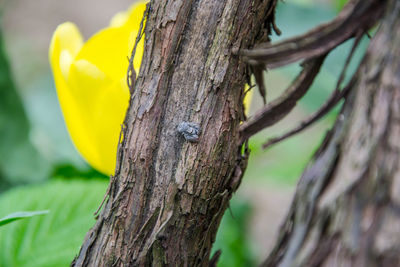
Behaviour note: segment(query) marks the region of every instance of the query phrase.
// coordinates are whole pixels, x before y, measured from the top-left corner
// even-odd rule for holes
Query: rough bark
[[[335,125],[303,174],[298,184],[292,207],[282,226],[276,246],[262,266],[400,266],[400,77],[400,1],[393,0],[388,3],[388,8],[379,30],[372,41],[355,79],[353,90],[347,98]]]
[[[220,0],[166,0],[151,2],[145,29],[145,53],[123,129],[123,139],[119,146],[116,172],[111,181],[108,199],[95,225],[87,235],[79,253],[71,266],[207,266],[213,241],[222,216],[230,198],[240,182],[246,163],[246,152],[242,152],[242,146],[237,129],[244,116],[242,102],[244,85],[246,78],[246,64],[231,53],[232,49],[250,48],[258,39],[265,42],[273,17],[276,1]],[[184,121],[199,124],[200,132],[198,142],[188,142],[177,130],[178,125]]]

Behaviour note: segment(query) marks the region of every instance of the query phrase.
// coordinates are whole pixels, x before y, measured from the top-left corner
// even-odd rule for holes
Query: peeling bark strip
[[[338,118],[335,127],[315,156],[312,164],[307,167],[299,182],[291,210],[283,225],[275,248],[262,266],[305,266],[309,267],[318,266],[392,267],[400,265],[400,79],[400,1],[392,0],[381,3],[387,7],[386,15],[378,32],[371,42],[369,48],[357,74],[353,90],[347,99],[342,113]]]
[[[320,107],[318,111],[313,114],[303,121],[296,127],[282,135],[278,137],[271,138],[265,143],[261,146],[265,149],[290,137],[302,131],[308,127],[328,113],[336,104],[346,96],[353,86],[354,78],[341,90],[341,86],[344,79],[349,64],[358,45],[362,38],[362,34],[361,34],[355,38],[353,45],[345,62],[337,82],[335,89],[327,101]]]
[[[244,49],[238,52],[241,55],[247,57],[247,61],[251,64],[255,65],[264,63],[269,68],[274,68],[304,59],[307,59],[325,54],[347,40],[362,32],[367,30],[374,25],[381,16],[383,12],[382,3],[386,0],[350,0],[349,2],[336,18],[332,21],[323,25],[317,27],[303,35],[292,38],[276,44],[270,44],[268,43],[261,45],[254,49]]]
[[[307,33],[276,44],[265,43],[259,44],[254,49],[233,49],[233,53],[241,55],[252,67],[258,85],[265,104],[265,87],[262,78],[261,80],[263,67],[275,67],[285,65],[301,59],[305,59],[302,71],[282,96],[258,111],[252,118],[241,125],[239,131],[241,136],[240,141],[246,140],[250,137],[263,129],[276,123],[287,115],[295,106],[298,100],[302,98],[309,89],[312,83],[316,77],[326,55],[333,49],[348,39],[356,36],[355,45],[352,49],[350,55],[352,54],[360,39],[363,34],[380,19],[384,11],[384,6],[385,0],[351,0],[340,14],[331,22],[317,27]],[[304,125],[311,124],[319,117],[324,115],[334,103],[340,100],[333,97],[332,103],[328,102],[326,109],[322,106],[321,113],[317,113],[314,119],[307,120]],[[269,145],[279,141],[305,128],[301,126],[281,138],[274,139]],[[347,62],[338,81],[339,87],[348,64]]]
[[[232,49],[250,48],[259,39],[265,40],[265,33],[270,30],[276,1],[220,0],[165,0],[151,1],[145,31],[145,53],[123,129],[123,141],[119,146],[116,173],[111,180],[109,198],[95,225],[87,235],[79,253],[71,266],[207,266],[211,248],[218,226],[232,194],[240,182],[247,159],[240,154],[241,146],[237,129],[243,117],[242,103],[246,65],[237,57],[231,55]],[[177,129],[182,122],[189,122],[200,126],[197,143],[187,141]]]
[[[326,55],[323,55],[315,59],[312,59],[303,63],[303,69],[293,82],[278,99],[275,100],[260,110],[249,120],[245,122],[240,126],[239,131],[241,135],[241,141],[245,140],[263,129],[276,123],[285,117],[296,105],[299,100],[305,95],[312,84],[315,78],[318,74]]]

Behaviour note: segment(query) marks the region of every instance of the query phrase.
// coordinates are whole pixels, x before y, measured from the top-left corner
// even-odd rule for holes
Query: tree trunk
[[[139,75],[126,117],[122,134],[123,138],[119,146],[116,173],[111,180],[108,199],[95,225],[87,235],[79,253],[71,266],[208,266],[210,251],[222,216],[230,198],[240,182],[247,160],[247,151],[243,152],[237,129],[243,118],[243,91],[246,78],[246,65],[232,54],[232,50],[251,47],[258,40],[265,41],[270,31],[270,24],[273,19],[276,0],[263,1],[233,0],[172,0],[151,1],[145,29],[145,52]],[[197,139],[196,124],[200,129]]]
[[[373,39],[356,76],[353,90],[348,97],[333,129],[327,136],[324,142],[303,174],[298,184],[292,207],[281,229],[276,246],[263,266],[377,266],[400,266],[400,81],[400,1],[392,0],[388,5],[387,12],[377,33]]]

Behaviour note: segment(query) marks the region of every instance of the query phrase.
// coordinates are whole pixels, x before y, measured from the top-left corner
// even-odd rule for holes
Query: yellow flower
[[[49,51],[49,58],[53,73],[59,101],[70,136],[77,149],[90,165],[101,172],[109,175],[114,173],[119,135],[129,100],[129,91],[126,81],[128,65],[128,58],[134,45],[146,4],[142,1],[133,5],[128,11],[119,13],[113,17],[109,27],[101,30],[84,43],[81,34],[75,24],[68,22],[59,25],[53,35]],[[143,52],[143,38],[138,45],[134,62],[135,71],[138,72]]]

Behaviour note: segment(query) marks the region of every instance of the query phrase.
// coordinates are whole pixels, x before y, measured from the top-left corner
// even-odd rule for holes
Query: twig
[[[127,82],[131,95],[133,94],[134,86],[135,88],[136,76],[136,72],[135,72],[133,63],[136,51],[137,46],[141,39],[144,33],[143,27],[144,23],[147,18],[150,4],[148,3],[144,12],[140,25],[137,37],[136,36],[135,44],[133,48],[131,53],[131,57],[129,59],[129,64],[127,72]]]
[[[276,44],[266,44],[259,48],[239,50],[238,54],[242,56],[247,60],[249,64],[259,64],[264,63],[269,68],[273,68],[285,65],[299,60],[312,58],[326,53],[345,41],[357,34],[360,30],[365,31],[374,25],[378,19],[382,16],[384,5],[380,4],[382,0],[351,0],[336,18],[330,22],[317,27],[307,33]]]
[[[256,133],[265,128],[276,123],[288,114],[295,106],[297,102],[308,90],[317,75],[326,55],[324,55],[314,59],[311,59],[304,63],[303,69],[301,72],[293,82],[286,90],[281,97],[273,101],[268,105],[263,108],[253,116],[250,120],[245,122],[240,126],[239,131],[241,135],[241,141],[245,140]]]
[[[102,200],[102,201],[97,209],[94,213],[95,218],[97,219],[100,211],[103,205],[107,198],[110,194],[112,183],[114,180],[114,176],[111,175],[110,177],[110,181],[105,194]]]
[[[346,72],[349,64],[353,56],[355,51],[358,46],[363,35],[362,33],[358,33],[354,41],[353,45],[347,57],[339,77],[336,85],[335,89],[328,100],[321,106],[319,110],[303,121],[296,127],[284,134],[278,137],[272,138],[262,145],[263,148],[266,149],[302,131],[317,121],[325,115],[350,91],[353,86],[354,82],[354,76],[353,78],[344,89],[340,90],[340,87],[345,77]]]
[[[220,249],[216,251],[213,255],[209,262],[209,267],[216,267],[219,259],[221,255],[222,251]]]
[[[102,201],[95,212],[94,212],[93,216],[94,215],[97,220],[97,216],[98,216],[101,209],[105,201],[109,195],[110,189],[110,184],[107,188],[107,190],[104,196],[103,197]]]
[[[127,84],[130,91],[131,95],[133,94],[133,90],[135,86],[136,77],[136,73],[134,69],[133,62],[136,51],[137,45],[141,39],[144,33],[143,28],[144,22],[148,16],[149,4],[147,4],[140,25],[138,34],[136,38],[135,44],[133,48],[131,53],[131,57],[129,59],[129,64],[127,72]],[[113,176],[111,176],[110,182],[102,201],[97,209],[94,214],[95,217],[97,217],[103,205],[110,193],[110,188],[113,180]],[[122,129],[121,128],[119,139],[119,144],[121,141]]]
[[[245,91],[243,95],[244,95],[244,98],[247,94],[248,93],[256,86],[254,83],[253,85],[249,85],[249,88]]]
[[[276,144],[302,131],[308,127],[328,113],[351,89],[353,84],[350,84],[343,89],[343,90],[338,92],[334,91],[331,96],[318,111],[303,121],[296,127],[288,132],[278,137],[272,138],[262,145],[262,148],[265,149],[269,148],[275,144]]]
[[[339,91],[340,89],[340,87],[345,77],[346,72],[356,49],[360,43],[361,40],[364,33],[364,31],[363,30],[359,30],[356,35],[352,46],[347,57],[346,58],[345,62],[339,77],[335,88],[335,91]]]
[[[255,65],[251,66],[251,69],[255,78],[256,83],[258,86],[259,92],[263,100],[264,105],[266,105],[266,93],[267,95],[264,79],[264,75],[263,73],[265,69],[265,65],[263,64],[257,64],[259,65]]]

